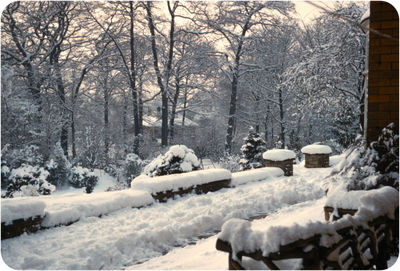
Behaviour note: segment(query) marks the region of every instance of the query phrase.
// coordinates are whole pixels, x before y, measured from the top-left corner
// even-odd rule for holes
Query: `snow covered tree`
[[[289,110],[293,112],[301,112],[303,127],[314,135],[308,140],[314,141],[337,138],[340,143],[347,147],[353,142],[363,123],[364,89],[365,49],[365,33],[356,25],[365,11],[361,4],[355,3],[344,4],[336,3],[334,11],[324,13],[312,24],[308,25],[302,30],[298,32],[298,48],[294,47],[296,56],[289,68],[285,71],[283,84],[293,98]]]
[[[143,173],[151,177],[166,175],[177,173],[189,172],[191,171],[200,169],[200,163],[193,150],[188,148],[184,145],[172,145],[169,149],[164,155],[160,155],[147,165],[144,169]]]
[[[128,153],[124,162],[124,177],[127,184],[131,182],[133,178],[137,176],[141,173],[143,165],[143,161],[141,160],[139,156],[133,153]]]
[[[10,198],[22,196],[31,196],[48,195],[52,193],[56,189],[54,185],[48,183],[46,180],[49,174],[49,172],[43,168],[38,166],[22,165],[21,167],[12,170],[9,178],[11,182],[8,186],[6,193],[1,197],[8,197]]]
[[[392,123],[383,129],[377,141],[371,142],[370,146],[365,147],[365,143],[360,136],[356,140],[356,144],[347,150],[345,159],[332,170],[331,178],[327,179],[324,185],[327,189],[334,191],[339,189],[344,190],[367,190],[376,188],[387,185],[399,189],[399,139],[398,128]]]
[[[248,136],[244,138],[245,144],[241,148],[242,158],[239,162],[240,168],[242,170],[246,170],[255,168],[259,168],[265,166],[264,161],[262,155],[266,150],[266,145],[264,141],[252,126],[250,128]]]
[[[58,142],[55,146],[53,151],[50,156],[49,159],[45,165],[45,169],[49,172],[49,174],[46,180],[57,187],[60,187],[68,183],[68,176],[71,166],[65,155],[60,143]]]
[[[69,181],[72,186],[76,188],[81,188],[85,187],[86,189],[85,188],[86,193],[91,193],[98,182],[98,177],[93,174],[89,169],[77,166],[72,168],[71,171],[69,178]]]

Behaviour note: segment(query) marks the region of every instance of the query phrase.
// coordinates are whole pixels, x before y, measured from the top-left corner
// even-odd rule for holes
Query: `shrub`
[[[71,168],[70,176],[69,177],[69,181],[72,186],[76,188],[81,188],[85,187],[86,189],[86,193],[91,193],[98,182],[98,177],[93,174],[89,169],[77,166],[78,167],[75,167]]]
[[[55,191],[55,185],[49,184],[46,180],[49,174],[48,171],[41,167],[35,166],[35,167],[28,165],[23,164],[21,167],[12,170],[9,177],[10,183],[7,188],[7,190],[3,197],[8,197],[31,196],[48,195]]]
[[[105,192],[116,191],[123,190],[127,188],[127,184],[125,182],[117,181],[117,183],[116,184],[112,186],[107,188],[105,191]]]
[[[191,171],[200,169],[200,163],[193,150],[188,148],[184,145],[175,145],[170,147],[168,151],[164,155],[160,155],[147,165],[144,169],[143,173],[151,177],[158,176],[167,175],[177,173],[189,172]]]
[[[220,167],[227,169],[232,172],[236,172],[240,171],[240,167],[239,162],[241,159],[242,158],[238,155],[227,155],[222,158],[219,159],[219,163]]]

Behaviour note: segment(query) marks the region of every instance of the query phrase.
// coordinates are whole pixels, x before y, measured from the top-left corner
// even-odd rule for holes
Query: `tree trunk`
[[[139,138],[140,130],[139,123],[138,102],[138,98],[136,84],[136,74],[135,65],[134,34],[134,17],[133,4],[131,0],[129,3],[130,11],[129,9],[130,21],[130,66],[131,74],[130,85],[132,94],[133,102],[134,131],[135,137],[134,144],[134,148],[133,152],[136,154],[139,154]]]
[[[61,101],[61,105],[62,109],[64,107],[66,103],[65,94],[65,89],[63,81],[59,64],[59,52],[57,52],[52,55],[52,60],[55,72],[56,79],[56,83],[57,91]],[[63,123],[61,128],[60,139],[61,146],[63,150],[65,156],[68,157],[68,128],[69,124],[68,122],[68,118],[64,119],[67,114],[66,113],[64,108],[62,112]]]
[[[109,145],[110,145],[109,140],[109,94],[106,88],[106,87],[107,82],[104,87],[104,113],[103,118],[104,116],[104,153],[106,165],[108,163]]]
[[[170,122],[170,126],[169,130],[170,132],[170,136],[171,142],[174,138],[174,124],[176,112],[176,109],[180,92],[180,83],[179,78],[176,78],[175,92],[174,94],[172,106],[171,111]]]
[[[285,140],[285,135],[284,118],[284,111],[283,106],[282,91],[280,87],[279,90],[279,102],[280,120],[280,140],[282,143],[282,148],[285,148],[286,145]]]
[[[225,147],[225,152],[227,153],[231,153],[232,149],[233,134],[234,130],[235,120],[236,109],[237,101],[237,85],[238,81],[237,74],[233,74],[233,78],[231,88],[230,109],[229,107],[228,125],[226,138]]]
[[[71,137],[72,157],[73,159],[76,158],[76,150],[75,133],[75,117],[74,110],[72,110],[71,115]]]
[[[125,156],[128,152],[127,145],[127,121],[128,107],[127,98],[124,90],[123,95],[124,93],[123,110],[122,115],[123,113],[122,120],[122,125],[123,143],[123,148]]]
[[[139,77],[138,102],[138,107],[139,113],[138,111],[139,121],[139,133],[142,134],[143,134],[143,81],[141,77]]]
[[[232,147],[233,136],[235,128],[237,99],[237,94],[239,75],[240,57],[242,52],[243,40],[246,34],[248,27],[249,21],[247,21],[243,28],[238,45],[235,55],[235,59],[234,66],[232,73],[231,92],[230,105],[229,109],[228,124],[226,139],[225,146],[225,153],[231,153]]]
[[[155,28],[152,15],[151,7],[152,3],[150,1],[143,4],[147,13],[148,25],[151,36],[151,46],[153,57],[153,64],[157,78],[157,82],[161,92],[162,100],[162,117],[161,138],[161,142],[162,146],[168,146],[168,98],[169,76],[171,71],[173,54],[174,38],[174,18],[175,3],[172,11],[170,7],[170,2],[167,2],[168,8],[170,12],[171,18],[169,38],[169,48],[167,66],[165,72],[164,82],[163,82],[161,73],[159,68],[158,59],[156,40],[155,32]]]

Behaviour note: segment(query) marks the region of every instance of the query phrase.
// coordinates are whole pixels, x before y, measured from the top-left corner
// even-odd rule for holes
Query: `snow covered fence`
[[[356,201],[347,200],[348,196],[340,199],[346,199],[345,205],[351,205],[359,203],[357,211],[354,216],[347,215],[335,222],[318,221],[299,224],[295,223],[290,226],[278,226],[270,222],[265,224],[265,228],[256,230],[252,228],[251,222],[235,218],[228,221],[223,225],[217,241],[217,249],[229,253],[229,269],[244,269],[242,260],[243,256],[252,258],[258,261],[263,261],[271,270],[278,269],[283,260],[291,260],[285,264],[296,264],[296,266],[289,266],[285,265],[285,269],[370,269],[374,267],[378,269],[386,269],[390,251],[396,248],[391,245],[394,238],[398,237],[398,208],[399,204],[398,191],[391,187],[387,186],[379,189],[368,191],[362,191]],[[295,262],[294,259],[301,259],[301,262]]]
[[[208,169],[204,170],[199,170],[186,173],[166,175],[151,178],[146,175],[141,175],[133,180],[131,183],[131,189],[142,190],[149,192],[153,197],[161,202],[165,201],[169,198],[173,198],[177,195],[182,195],[194,192],[200,194],[218,190],[226,187],[230,187],[230,184],[232,175],[230,171],[225,169]]]

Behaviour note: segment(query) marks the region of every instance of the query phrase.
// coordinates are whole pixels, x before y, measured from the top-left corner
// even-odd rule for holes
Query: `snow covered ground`
[[[6,264],[15,269],[121,269],[125,268],[164,269],[226,269],[227,256],[215,250],[215,236],[224,222],[231,218],[249,218],[261,215],[280,214],[292,221],[299,218],[284,214],[286,209],[301,207],[301,203],[312,205],[322,201],[316,201],[325,195],[320,186],[322,179],[330,173],[331,168],[309,169],[304,168],[304,163],[294,166],[294,177],[280,177],[241,185],[202,195],[187,195],[181,198],[139,209],[126,208],[101,217],[87,217],[69,226],[63,226],[2,241],[2,256]],[[172,265],[168,259],[172,255],[177,255]],[[192,255],[189,249],[194,249],[199,252]],[[330,161],[336,163],[340,160],[336,157]],[[313,212],[314,216],[319,212]]]

